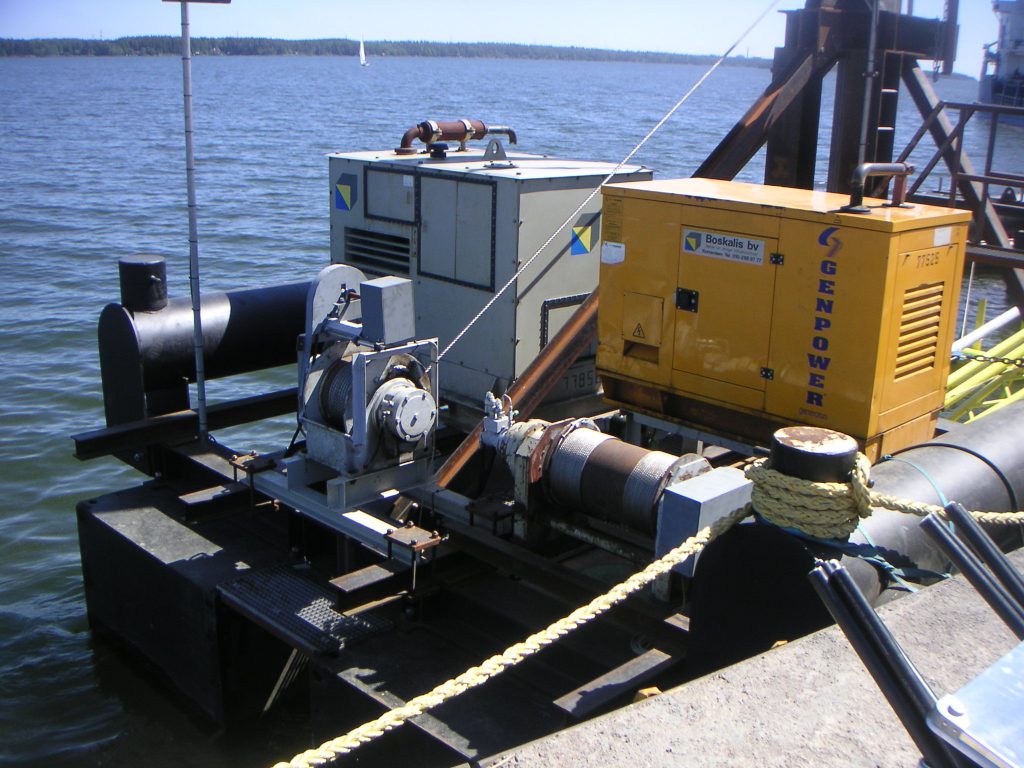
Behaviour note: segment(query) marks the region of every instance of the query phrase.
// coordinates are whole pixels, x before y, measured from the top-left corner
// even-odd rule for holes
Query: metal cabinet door
[[[776,269],[770,258],[777,249],[777,239],[700,226],[700,209],[685,217],[681,232],[674,335],[673,378],[675,388],[754,409],[762,407],[770,336]]]

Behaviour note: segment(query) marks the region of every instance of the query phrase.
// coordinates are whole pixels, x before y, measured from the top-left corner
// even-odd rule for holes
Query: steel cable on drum
[[[501,287],[438,355],[436,362],[440,362],[446,355],[531,265],[540,255],[571,222],[575,221],[581,212],[614,177],[689,99],[727,58],[746,37],[780,1],[772,0],[760,15],[687,91],[655,125],[556,229],[544,242]],[[552,263],[558,260],[560,255],[553,258]]]

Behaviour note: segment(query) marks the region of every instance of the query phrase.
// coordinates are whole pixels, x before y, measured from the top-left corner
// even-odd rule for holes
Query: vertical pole
[[[875,89],[875,81],[877,74],[875,67],[877,32],[879,18],[880,0],[873,0],[872,7],[872,14],[867,55],[867,64],[864,76],[864,98],[857,166],[867,163],[867,149],[872,100]]]
[[[990,115],[989,124],[989,134],[986,155],[984,175],[989,178],[992,176],[992,169],[996,144],[997,129],[999,122],[999,112],[993,111]],[[977,225],[979,233],[984,231],[984,224],[982,212],[989,203],[991,196],[989,182],[986,180],[982,185],[982,205],[976,218],[979,220]],[[975,114],[974,110],[971,110],[971,117]]]
[[[181,11],[184,112],[189,234],[189,272],[190,290],[193,315],[193,342],[195,357],[197,396],[197,406],[200,438],[205,438],[208,432],[206,400],[199,264],[198,235],[195,184],[195,171],[193,147],[191,57],[188,0],[180,0]]]
[[[956,58],[958,37],[958,24],[959,0],[946,0],[944,12],[945,36],[943,43],[943,49],[942,74],[947,76],[953,74],[953,66]]]

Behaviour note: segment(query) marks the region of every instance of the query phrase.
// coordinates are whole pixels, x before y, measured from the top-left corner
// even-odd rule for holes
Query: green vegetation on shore
[[[366,46],[370,56],[406,56],[648,62],[661,63],[707,64],[716,60],[716,56],[633,51],[616,51],[592,48],[496,43],[448,43],[417,41],[367,41]],[[105,40],[81,39],[34,39],[28,40],[0,39],[0,56],[131,56],[180,55],[180,38],[172,36],[140,36]],[[295,40],[233,37],[227,38],[192,37],[193,55],[320,55],[357,56],[358,41],[345,39]],[[770,59],[735,57],[729,62],[749,66],[770,67]]]

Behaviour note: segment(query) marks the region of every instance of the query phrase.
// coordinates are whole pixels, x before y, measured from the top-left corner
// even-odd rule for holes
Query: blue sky
[[[457,4],[435,7],[405,0],[373,0],[357,3],[334,0],[235,0],[229,5],[190,5],[193,35],[301,38],[344,37],[365,39],[514,42],[689,53],[721,53],[766,6],[770,0],[592,0],[572,3],[561,0],[517,0],[509,3]],[[60,37],[113,38],[130,35],[179,33],[179,5],[159,0],[0,0],[0,38]],[[956,70],[976,77],[980,69],[982,45],[996,38],[996,22],[989,0],[960,0],[961,35]],[[768,57],[782,40],[783,16],[773,11],[736,52]],[[942,14],[943,0],[913,0],[916,15],[934,17]],[[804,0],[781,0],[776,9],[801,8]]]

